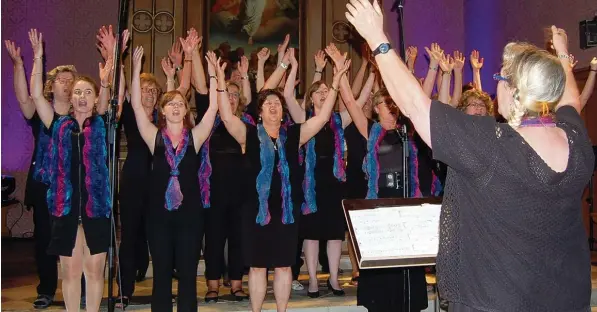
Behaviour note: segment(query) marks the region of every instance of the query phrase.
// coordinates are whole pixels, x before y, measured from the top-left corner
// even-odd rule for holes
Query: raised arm
[[[457,107],[460,100],[462,94],[463,76],[463,70],[465,59],[462,53],[458,51],[454,51],[453,55],[454,67],[453,71],[454,73],[454,87],[451,99],[449,103],[452,107]]]
[[[431,97],[436,79],[436,77],[439,67],[439,63],[443,55],[443,51],[437,43],[431,43],[431,49],[424,47],[429,57],[430,61],[428,72],[426,76],[422,87],[427,97]]]
[[[439,95],[438,100],[443,103],[448,104],[450,101],[450,92],[451,74],[454,66],[454,62],[450,54],[443,55],[440,65],[442,71],[442,83],[439,89]]]
[[[323,75],[323,71],[327,65],[327,61],[325,53],[323,50],[319,50],[315,53],[314,57],[314,61],[316,66],[312,83],[314,83],[322,79]],[[303,106],[304,108],[304,104],[303,102]]]
[[[340,51],[335,45],[334,43],[330,43],[325,49],[326,54],[331,58],[333,63],[336,70],[343,67],[347,59],[347,53],[346,51],[343,55]],[[342,112],[347,110],[346,109],[345,104],[342,99],[343,98],[339,98],[338,103],[338,110]],[[347,114],[345,114],[345,116],[350,116]]]
[[[594,57],[590,63],[590,71],[584,87],[582,92],[580,96],[581,109],[584,109],[584,107],[590,98],[595,88],[595,82],[597,74],[597,57]]]
[[[124,70],[124,65],[121,65],[120,76],[120,82],[118,98],[118,106],[117,117],[120,118],[122,111],[126,95],[126,81]]]
[[[359,97],[356,101],[357,102],[357,106],[362,108],[364,106],[371,96],[372,91],[374,86],[376,76],[376,72],[375,72],[372,67],[369,72],[369,75],[366,82],[361,90]],[[346,101],[345,97],[343,96],[341,91],[341,94],[344,101]],[[341,89],[342,87],[342,81],[341,83]]]
[[[192,54],[192,78],[193,85],[199,94],[204,94],[204,95],[208,93],[207,80],[206,82],[205,71],[203,65],[203,60],[201,57],[200,53],[202,42],[202,37],[200,37],[197,46],[194,50]]]
[[[181,94],[186,95],[190,87],[191,74],[192,68],[192,55],[197,46],[200,44],[201,40],[198,35],[197,31],[192,27],[188,32],[188,36],[184,39],[179,37],[184,53],[184,62],[181,76],[179,77],[180,83],[179,87],[177,89]]]
[[[215,82],[210,84],[210,96],[209,104],[208,108],[200,122],[192,129],[193,136],[196,153],[198,153],[202,145],[207,139],[211,133],[218,110],[218,98],[216,89],[218,89]],[[215,70],[211,64],[208,64],[208,68],[210,77],[215,76]]]
[[[561,62],[563,68],[566,75],[566,83],[563,95],[556,107],[556,110],[565,105],[569,105],[575,108],[580,115],[582,109],[579,92],[573,72],[569,56],[567,36],[565,30],[552,26],[553,41],[553,45],[556,51],[556,53]]]
[[[481,68],[483,67],[484,59],[480,57],[479,51],[475,50],[471,51],[470,62],[472,68],[473,74],[473,82],[475,86],[477,90],[482,91],[481,77],[480,72]]]
[[[407,59],[406,60],[407,66],[411,72],[411,73],[415,74],[415,65],[418,54],[418,48],[415,46],[409,46],[406,52],[406,55]]]
[[[319,114],[309,118],[306,122],[301,125],[300,134],[300,141],[299,146],[303,145],[319,132],[329,120],[336,100],[339,84],[341,79],[345,74],[350,66],[350,60],[347,60],[344,65],[337,70],[334,75],[333,81],[328,94],[323,104]]]
[[[431,101],[421,87],[416,79],[410,72],[407,67],[400,59],[394,50],[390,49],[386,54],[379,54],[375,57],[378,67],[389,93],[400,109],[412,122],[421,138],[431,147],[430,132],[430,113]],[[368,43],[371,49],[375,50],[380,44],[389,42],[383,30],[383,16],[382,11],[377,0],[372,4],[367,0],[352,0],[346,5],[349,12],[345,13],[348,20]]]
[[[265,84],[265,76],[264,78],[265,64],[268,59],[269,59],[270,55],[270,50],[267,48],[262,48],[258,53],[257,75],[256,76],[256,91],[258,92],[262,90]]]
[[[99,115],[104,115],[107,111],[109,106],[109,102],[111,93],[111,88],[110,81],[111,83],[114,67],[114,59],[112,55],[106,60],[105,64],[99,63],[100,90],[98,99],[98,103],[96,107],[96,110]]]
[[[43,81],[43,57],[44,55],[42,39],[42,34],[37,32],[37,29],[31,29],[29,32],[29,39],[31,43],[34,55],[34,59],[30,82],[31,92],[31,96],[35,105],[36,110],[41,120],[48,129],[52,122],[54,115],[54,110],[51,104],[47,101],[43,95],[43,90],[44,86]]]
[[[340,86],[340,94],[346,106],[347,110],[341,113],[344,126],[344,120],[349,120],[354,122],[357,128],[363,137],[368,138],[368,121],[362,109],[362,105],[360,106],[355,100],[348,81],[345,77],[341,79]],[[370,73],[368,80],[363,91],[366,88],[369,83],[372,89],[373,83],[369,80],[375,80],[375,73]],[[343,116],[347,113],[350,115],[347,117]],[[363,101],[363,104],[367,101]],[[371,104],[375,105],[376,103]]]
[[[272,74],[268,78],[263,87],[263,89],[275,89],[278,85],[282,79],[289,65],[290,54],[289,50],[287,50],[282,59],[278,64],[278,65]]]
[[[363,86],[364,78],[368,63],[368,62],[367,58],[363,57],[361,65],[359,69],[356,74],[352,84],[352,92],[354,97],[355,97],[360,94],[360,92]]]
[[[296,77],[298,70],[298,62],[295,57],[294,52],[295,54],[294,48],[290,48],[290,59],[291,69],[285,84],[284,93],[284,97],[287,104],[288,110],[292,118],[295,123],[301,123],[305,122],[306,116],[304,106],[301,106],[295,97],[294,92]]]
[[[141,94],[140,75],[142,64],[142,60],[144,52],[142,45],[135,48],[133,55],[133,67],[131,87],[131,105],[134,111],[138,128],[141,136],[149,148],[152,154],[154,153],[155,141],[158,129],[149,119],[142,106],[141,99]]]
[[[167,92],[175,90],[175,75],[176,71],[172,62],[171,59],[167,57],[163,57],[161,61],[161,63],[162,69],[167,79],[167,84],[166,88]]]
[[[218,104],[221,120],[229,133],[241,146],[244,149],[246,142],[246,127],[239,117],[236,116],[232,110],[226,88],[225,71],[226,63],[221,64],[221,59],[216,57],[215,53],[208,51],[206,58],[209,63],[209,66],[213,66],[217,73],[217,92]]]
[[[238,70],[241,76],[242,90],[244,98],[245,96],[246,101],[245,105],[247,105],[252,102],[252,96],[251,87],[248,74],[249,68],[249,61],[247,57],[243,55],[238,63]]]
[[[166,62],[162,61],[162,68],[167,78],[167,92],[176,89],[175,82],[175,76],[177,72],[180,75],[182,75],[181,71],[183,70],[183,51],[181,42],[180,38],[173,41],[172,47],[168,51],[168,57],[171,62]],[[167,67],[168,71],[167,73],[163,66],[167,64],[171,64],[171,66],[174,70],[174,74],[171,73],[169,68]],[[181,79],[181,77],[178,78]]]
[[[23,114],[26,119],[31,119],[35,112],[35,105],[32,99],[29,95],[27,84],[25,71],[21,55],[20,47],[16,47],[15,43],[9,40],[5,40],[5,45],[13,64],[13,84],[17,100]]]

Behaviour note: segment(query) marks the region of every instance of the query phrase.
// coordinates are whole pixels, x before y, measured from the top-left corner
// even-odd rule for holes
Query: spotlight
[[[16,185],[15,178],[11,176],[6,175],[2,175],[1,178],[1,198],[3,203],[9,200],[9,196],[15,191]]]

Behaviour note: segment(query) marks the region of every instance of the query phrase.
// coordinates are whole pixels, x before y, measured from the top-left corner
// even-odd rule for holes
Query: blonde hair
[[[57,78],[58,74],[65,72],[73,74],[73,82],[77,77],[77,73],[76,69],[74,65],[61,65],[54,68],[47,73],[43,93],[44,98],[48,101],[53,101],[53,85]]]
[[[518,127],[523,117],[528,116],[538,116],[553,110],[562,96],[565,88],[565,73],[558,58],[546,51],[527,43],[510,43],[504,48],[502,69],[503,75],[506,79],[506,83],[515,90],[513,95],[514,99],[510,107],[511,112],[507,122],[513,127]]]
[[[239,93],[239,103],[236,110],[234,114],[238,117],[242,116],[243,113],[246,105],[247,100],[244,95],[242,87],[238,82],[228,80],[226,84],[227,89],[231,86],[233,86],[237,88]]]
[[[469,89],[463,93],[459,102],[457,108],[462,111],[466,111],[466,110],[469,105],[469,100],[472,98],[476,98],[482,101],[485,105],[486,110],[488,115],[493,115],[493,103],[490,96],[485,92],[481,91],[477,89]]]
[[[158,97],[161,95],[162,91],[161,87],[157,80],[157,79],[153,74],[149,73],[141,73],[140,76],[140,85],[143,85],[144,83],[153,84],[158,90],[157,98]]]

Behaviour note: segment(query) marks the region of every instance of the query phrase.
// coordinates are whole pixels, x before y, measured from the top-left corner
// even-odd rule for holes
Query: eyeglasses
[[[154,95],[156,95],[158,93],[158,89],[156,88],[142,88],[142,93],[150,93]]]
[[[318,96],[324,95],[329,93],[329,90],[323,90],[319,91],[313,92],[318,95],[320,95]]]
[[[508,81],[507,78],[506,78],[502,76],[498,73],[495,73],[493,76],[493,78],[494,80],[499,82],[500,81]]]
[[[73,79],[57,78],[56,77],[56,81],[61,84],[64,85],[69,85],[73,83]]]
[[[165,105],[167,106],[176,108],[180,108],[185,106],[185,104],[181,102],[170,102]]]
[[[228,93],[229,95],[230,96],[235,99],[239,99],[240,94],[238,93]]]

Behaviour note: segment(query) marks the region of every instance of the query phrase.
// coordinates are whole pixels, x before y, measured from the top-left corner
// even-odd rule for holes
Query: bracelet
[[[333,85],[329,87],[331,88],[330,89],[335,91],[338,92],[339,90],[335,87]]]
[[[222,93],[227,91],[224,89],[216,89],[217,92],[222,92]]]
[[[321,71],[315,70],[315,73],[323,74],[323,71]]]
[[[283,69],[287,69],[289,65],[282,63],[284,62],[279,62],[281,63],[279,64],[281,68],[282,67]]]
[[[175,69],[177,72],[181,70],[182,70],[182,66],[176,66]]]
[[[185,59],[184,62],[192,62],[192,59]]]
[[[570,57],[569,55],[565,54],[560,54],[559,53],[558,58],[562,59],[563,58],[569,59]]]
[[[31,75],[33,76],[38,75],[42,75],[41,71],[40,73],[32,73]]]
[[[34,57],[33,60],[36,61],[34,60],[40,59],[40,60],[44,57],[39,56],[41,57]]]
[[[107,86],[105,86],[102,84],[100,84],[101,88],[108,88],[110,87],[109,83]]]
[[[450,75],[451,75],[451,72],[449,71],[444,71],[443,70],[442,75],[447,75],[445,74]]]
[[[217,81],[217,77],[212,75],[210,75],[209,78],[212,79],[216,79]]]
[[[440,66],[436,66],[434,67],[429,67],[430,71],[431,70],[437,71],[439,67]]]
[[[242,76],[241,79],[243,80],[247,80],[249,78],[248,75],[244,75],[246,76]]]
[[[597,69],[590,69],[591,72],[597,72]]]

